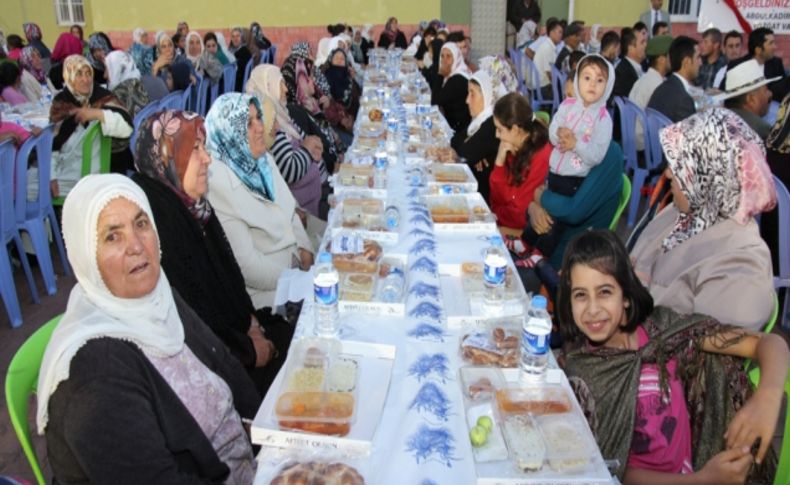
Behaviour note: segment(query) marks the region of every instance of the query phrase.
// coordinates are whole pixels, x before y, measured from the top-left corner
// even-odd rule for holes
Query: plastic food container
[[[536,418],[539,427],[546,447],[546,461],[553,470],[560,473],[578,473],[587,469],[595,455],[596,446],[587,432],[587,425],[576,416],[572,414],[560,414],[541,416]]]
[[[327,435],[344,436],[348,434],[355,416],[355,403],[354,394],[347,392],[286,392],[278,398],[275,409],[275,413],[280,427],[288,429],[296,429],[309,432]]]
[[[437,164],[433,164],[430,168],[434,181],[440,183],[465,183],[470,181],[467,173],[465,165]]]
[[[371,185],[373,173],[373,167],[370,165],[361,165],[341,164],[338,171],[337,179],[340,183],[340,185],[352,187],[370,187]]]
[[[521,388],[503,388],[496,391],[497,408],[503,416],[528,414],[539,415],[545,415],[567,413],[571,411],[571,401],[565,389],[560,386],[546,385],[541,387]]]
[[[518,318],[511,321],[503,320],[492,321],[489,328],[472,331],[461,338],[460,353],[464,361],[476,366],[517,367],[520,354],[520,333],[521,323]]]
[[[513,415],[505,417],[502,421],[503,433],[508,446],[510,458],[518,470],[522,472],[532,472],[540,470],[546,457],[546,447],[542,436],[534,419],[528,415]]]
[[[358,301],[368,302],[372,300],[376,283],[376,278],[375,274],[369,273],[346,273],[341,276],[340,288],[339,291],[341,300]]]
[[[462,196],[448,196],[446,197],[432,197],[426,200],[426,204],[428,207],[432,218],[435,223],[470,223],[471,213],[466,198]]]
[[[484,367],[466,366],[460,368],[460,373],[463,395],[472,401],[484,401],[493,399],[496,390],[504,387],[505,383],[504,377],[499,369],[490,367]]]
[[[468,296],[477,297],[482,297],[485,289],[483,275],[484,266],[482,262],[466,262],[461,264],[461,280],[464,291]],[[506,269],[505,294],[505,299],[516,299],[520,298],[519,285],[516,281],[512,268],[508,266]]]

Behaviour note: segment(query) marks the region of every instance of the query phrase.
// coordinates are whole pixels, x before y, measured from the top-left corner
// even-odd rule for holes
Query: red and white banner
[[[711,27],[715,27],[724,32],[735,30],[740,32],[759,27],[767,27],[771,29],[777,34],[790,34],[790,0],[700,0],[700,13],[698,21],[698,30],[702,32]]]

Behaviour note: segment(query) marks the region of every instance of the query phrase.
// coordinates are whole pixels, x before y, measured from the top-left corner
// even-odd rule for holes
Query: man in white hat
[[[716,98],[724,101],[724,106],[737,114],[765,141],[771,127],[762,117],[767,113],[771,100],[772,94],[766,85],[780,78],[766,79],[764,75],[764,66],[759,64],[757,60],[751,59],[738,65],[727,72],[725,88],[725,92]]]

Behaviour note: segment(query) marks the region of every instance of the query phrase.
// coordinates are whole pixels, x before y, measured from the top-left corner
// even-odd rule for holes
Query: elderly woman
[[[754,216],[774,207],[776,199],[775,188],[765,157],[765,149],[759,137],[740,117],[726,109],[712,109],[693,116],[661,131],[660,140],[669,165],[665,173],[672,182],[673,203],[656,216],[644,230],[631,254],[638,272],[658,304],[670,307],[681,313],[702,313],[721,321],[758,331],[767,321],[773,309],[772,267],[768,248],[760,236]]]
[[[342,45],[338,45],[338,47],[330,51],[330,55],[326,62],[322,66],[320,71],[329,87],[328,93],[335,102],[339,103],[354,118],[359,108],[359,100],[360,94],[359,87],[354,80],[353,70],[349,61],[348,55]],[[343,42],[339,38],[338,42]]]
[[[130,116],[134,118],[140,110],[149,104],[149,95],[141,81],[141,75],[134,60],[130,54],[122,51],[112,51],[105,59],[108,74],[107,83],[108,88],[123,104]]]
[[[250,26],[248,34],[244,45],[238,48],[234,54],[236,59],[237,65],[236,91],[239,92],[243,91],[244,77],[246,66],[252,59],[254,67],[259,64],[264,50],[271,48],[271,41],[264,36],[262,28],[258,22],[253,22]]]
[[[253,96],[237,93],[227,93],[220,96],[211,107],[206,120],[208,139],[207,145],[216,163],[210,168],[208,198],[221,223],[241,269],[247,289],[255,307],[269,306],[273,304],[277,281],[282,271],[295,266],[305,270],[311,268],[314,258],[314,243],[301,219],[303,215],[273,160],[265,151],[273,145],[276,133],[275,110],[270,101],[265,115],[259,100]],[[312,233],[319,234],[323,228],[310,229]]]
[[[279,170],[300,206],[318,217],[319,203],[322,197],[322,183],[328,183],[328,174],[322,159],[323,151],[323,144],[320,137],[314,135],[308,136],[293,122],[287,109],[286,87],[279,68],[273,65],[258,65],[252,72],[245,91],[261,100],[270,99],[275,108],[275,117],[278,128],[274,143],[269,149]]]
[[[465,63],[457,44],[449,42],[442,46],[440,54],[439,77],[434,86],[432,104],[438,105],[442,111],[449,125],[456,132],[451,143],[454,148],[459,146],[463,141],[466,131],[471,121],[470,113],[465,101],[468,95],[468,86],[471,73]]]
[[[132,117],[115,95],[103,88],[94,84],[92,66],[83,56],[71,55],[64,62],[64,78],[65,88],[54,97],[50,112],[50,121],[56,125],[56,134],[53,141],[53,160],[51,188],[54,196],[65,196],[81,177],[83,139],[88,125],[92,121],[100,122],[103,135],[114,138],[111,166],[113,172],[123,173],[133,168],[131,154],[128,148],[128,139],[132,134],[133,126]],[[115,138],[127,141],[125,148],[115,142]],[[94,160],[98,160],[98,154],[94,154]]]
[[[174,90],[175,83],[173,77],[173,67],[182,64],[188,66],[188,71],[192,72],[192,67],[187,58],[180,54],[176,54],[176,49],[171,37],[164,32],[158,32],[156,38],[156,43],[155,60],[151,72],[153,76],[158,77],[165,83],[170,91]]]
[[[408,46],[404,33],[399,30],[399,24],[396,17],[390,17],[387,21],[379,39],[377,46],[381,48],[388,49],[397,48],[406,49]]]
[[[106,83],[106,70],[105,59],[108,54],[114,50],[109,38],[102,31],[89,35],[88,44],[89,55],[87,57],[94,71],[94,83],[98,85]]]
[[[256,310],[245,288],[244,278],[216,214],[205,197],[208,189],[207,172],[211,160],[205,148],[205,131],[202,118],[193,113],[174,111],[162,111],[152,116],[141,125],[136,158],[137,173],[132,178],[146,193],[159,229],[162,263],[171,284],[185,301],[225,344],[243,365],[261,393],[265,394],[286,357],[293,331],[289,324],[266,308]]]
[[[204,49],[203,56],[210,56],[210,58],[215,59],[223,66],[231,62],[231,60],[235,57],[227,51],[227,47],[225,45],[224,37],[222,33],[207,32],[203,37]]]
[[[241,48],[244,44],[244,32],[242,27],[234,27],[231,31],[231,38],[230,42],[228,46],[228,50],[233,54]]]
[[[21,92],[32,102],[38,102],[42,95],[42,85],[47,85],[47,77],[44,68],[42,57],[36,48],[32,46],[26,46],[22,51],[19,61],[19,65],[22,69],[22,79]]]
[[[77,279],[64,314],[45,351],[38,380],[37,424],[39,433],[46,434],[48,459],[57,483],[175,483],[198,482],[252,483],[255,471],[254,456],[239,415],[252,419],[261,399],[238,362],[169,285],[168,279],[160,267],[160,250],[155,221],[144,192],[127,177],[113,174],[88,176],[76,185],[63,207],[63,231],[69,259]]]
[[[149,36],[147,31],[141,28],[136,28],[132,33],[133,42],[128,51],[134,60],[141,75],[150,75],[153,63],[154,54],[154,50],[152,46],[148,45],[149,41]]]

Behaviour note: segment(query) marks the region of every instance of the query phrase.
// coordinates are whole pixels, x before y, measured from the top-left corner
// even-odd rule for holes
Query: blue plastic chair
[[[272,64],[276,64],[276,60],[277,46],[273,44],[272,44],[270,48],[267,51],[268,56],[266,62],[267,63]]]
[[[140,125],[149,117],[160,109],[160,105],[159,101],[152,101],[138,112],[133,120],[134,130],[130,138],[130,148],[134,154],[136,151],[136,141]]]
[[[515,72],[519,86],[518,89],[521,94],[525,96],[529,96],[529,92],[526,85],[524,71],[524,65],[522,56],[526,57],[526,55],[522,52],[515,48],[509,48],[508,51],[511,59],[515,67]]]
[[[643,126],[647,126],[646,116],[642,109],[628,98],[617,96],[614,101],[620,115],[621,143],[624,155],[626,171],[632,176],[632,190],[627,222],[630,228],[635,222],[640,202],[642,197],[641,190],[650,174],[648,168],[639,168],[636,144],[636,134],[635,129],[638,120]]]
[[[183,101],[185,94],[183,90],[177,90],[170,93],[160,100],[159,104],[162,109],[181,110],[183,106]]]
[[[251,74],[251,72],[254,66],[254,59],[250,59],[247,64],[245,68],[243,81],[242,86],[242,91],[244,91],[244,89],[249,78]]]
[[[778,216],[779,238],[778,244],[779,256],[779,275],[774,277],[774,287],[778,295],[780,295],[780,289],[784,294],[784,300],[783,313],[780,319],[782,329],[786,331],[790,330],[790,193],[787,188],[778,177],[774,176],[774,180],[776,188],[778,207]]]
[[[223,88],[222,93],[229,93],[234,91],[235,87],[236,76],[238,67],[236,63],[235,62],[227,64],[223,68],[223,73],[222,80]]]
[[[195,86],[193,86],[188,89],[184,90],[181,97],[179,106],[177,109],[184,111],[195,111],[191,106],[191,102],[193,98],[192,94],[195,90]]]
[[[198,85],[197,92],[197,108],[196,112],[202,116],[205,116],[213,103],[219,95],[219,83],[214,83],[207,77],[203,77]]]
[[[10,255],[8,251],[8,243],[13,240],[17,249],[34,302],[39,304],[39,299],[26,253],[17,227],[14,204],[14,174],[16,162],[16,148],[10,140],[0,144],[0,233],[5,251],[0,257],[0,290],[12,328],[17,328],[23,323],[21,311],[15,285]]]
[[[544,100],[540,85],[540,74],[536,66],[533,61],[529,59],[526,55],[522,53],[521,56],[525,71],[525,82],[529,73],[530,85],[534,87],[530,89],[533,111],[540,111],[543,106],[549,106],[553,111],[554,107],[554,100]]]
[[[16,219],[19,230],[29,234],[43,277],[48,294],[52,295],[57,291],[53,264],[49,246],[49,237],[46,224],[49,224],[50,230],[60,255],[65,274],[72,275],[66,256],[65,249],[52,202],[50,190],[52,155],[53,125],[49,125],[37,136],[32,136],[18,149],[16,163],[16,188],[15,205]],[[35,148],[38,166],[38,192],[35,200],[29,200],[27,194],[27,172],[29,155]]]
[[[553,97],[552,104],[552,115],[556,113],[560,103],[563,101],[565,92],[564,90],[567,77],[567,75],[560,70],[555,65],[551,64],[551,81]]]

